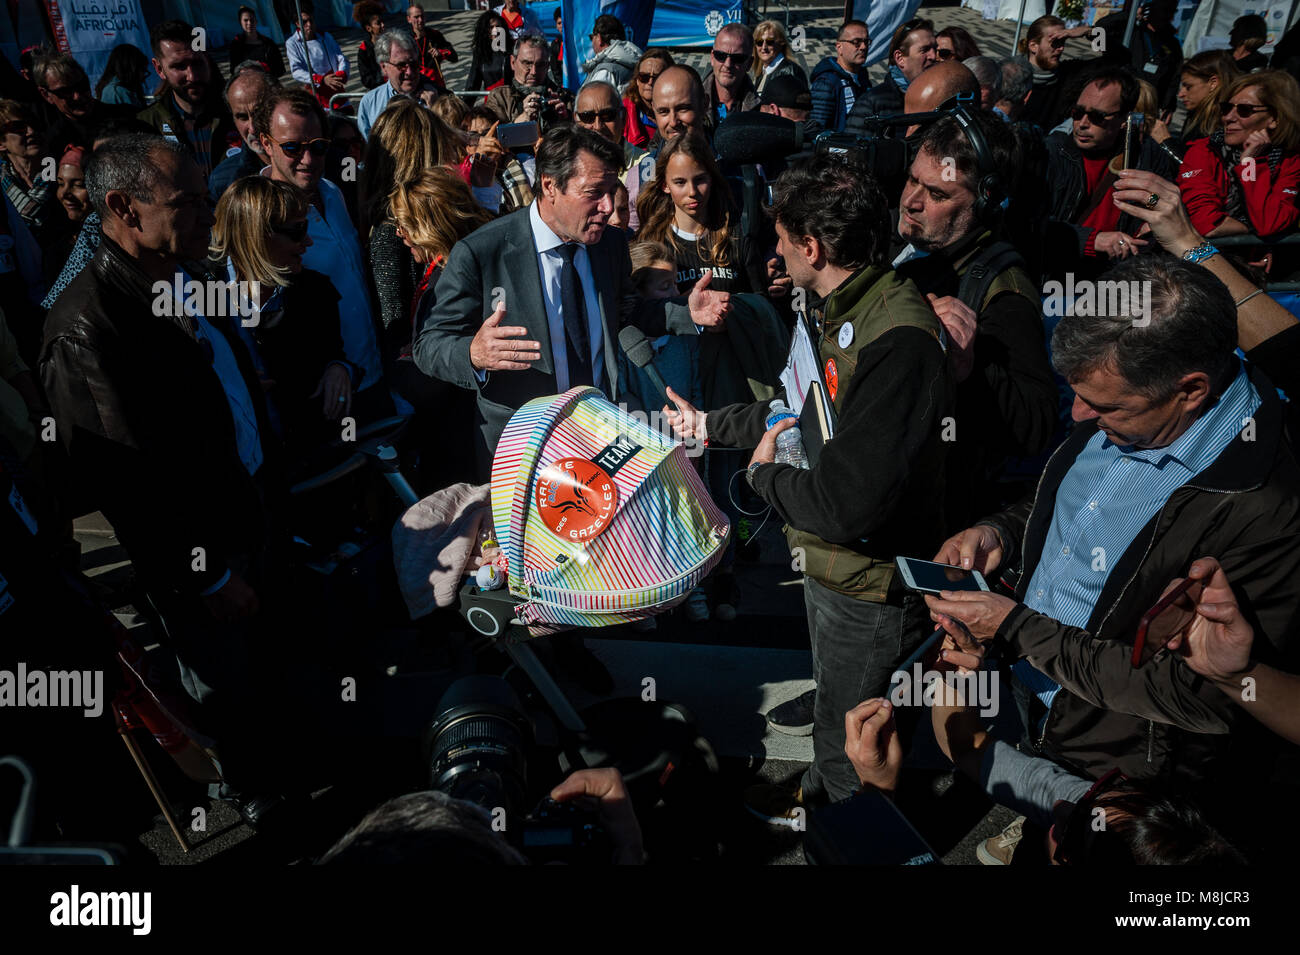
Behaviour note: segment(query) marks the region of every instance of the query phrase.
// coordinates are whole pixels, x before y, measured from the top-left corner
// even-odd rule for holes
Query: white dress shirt
[[[570,389],[570,374],[567,362],[566,335],[561,302],[561,272],[564,258],[560,251],[563,242],[541,218],[538,201],[529,205],[529,215],[541,278],[558,393]],[[593,362],[593,380],[597,388],[605,388],[604,332],[595,281],[586,247],[581,245],[572,260],[582,285],[588,323],[588,334]],[[527,316],[514,316],[513,323],[526,324]]]

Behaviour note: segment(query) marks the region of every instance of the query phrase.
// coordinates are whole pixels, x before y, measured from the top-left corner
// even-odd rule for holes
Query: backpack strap
[[[957,297],[965,304],[978,314],[982,309],[989,291],[1000,275],[1010,268],[1018,266],[1027,271],[1027,267],[1020,253],[1009,243],[1003,239],[991,244],[976,255],[961,277]]]

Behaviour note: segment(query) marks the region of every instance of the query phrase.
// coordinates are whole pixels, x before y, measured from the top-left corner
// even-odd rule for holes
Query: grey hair
[[[981,86],[990,88],[993,94],[994,102],[1001,98],[1001,93],[1003,80],[1002,73],[998,66],[997,61],[990,57],[982,55],[968,57],[963,63],[975,76]]]
[[[318,864],[376,865],[401,863],[439,866],[451,870],[470,865],[520,865],[528,863],[503,837],[492,829],[489,815],[476,804],[451,798],[437,790],[404,795],[388,801],[371,812],[318,860]]]
[[[721,27],[715,35],[715,39],[725,34],[738,34],[749,44],[752,50],[753,40],[753,34],[751,29],[745,24],[736,22],[730,22]]]
[[[224,89],[224,96],[228,99],[230,90],[235,83],[242,78],[253,76],[259,77],[265,89],[279,84],[278,79],[271,76],[265,66],[258,61],[250,60],[244,60],[234,67]]]
[[[39,57],[32,66],[32,77],[38,87],[49,89],[49,79],[51,73],[61,77],[66,77],[74,81],[79,77],[88,77],[85,70],[71,54],[54,54]]]
[[[1117,314],[1065,315],[1057,325],[1052,338],[1053,366],[1069,383],[1080,380],[1101,367],[1117,372],[1136,392],[1156,401],[1171,397],[1183,377],[1194,372],[1207,373],[1213,394],[1218,395],[1236,373],[1237,311],[1227,287],[1209,271],[1164,253],[1149,253],[1122,262],[1102,276],[1102,282],[1129,283],[1128,308]],[[1144,302],[1149,288],[1149,313],[1141,314],[1138,289]],[[1104,296],[1099,282],[1094,300],[1100,304]],[[1113,301],[1119,296],[1105,296]]]
[[[405,52],[415,55],[415,46],[413,38],[408,30],[395,28],[383,31],[375,42],[376,62],[382,64],[390,62],[392,47],[396,46]]]
[[[579,89],[574,100],[575,105],[584,91],[591,89],[604,88],[609,92],[619,111],[623,110],[621,94],[613,84],[603,80],[592,80],[584,83]]]
[[[153,135],[131,133],[110,138],[93,151],[85,171],[85,184],[95,210],[105,224],[111,220],[105,197],[112,191],[124,192],[137,200],[152,201],[162,180],[162,171],[157,157],[161,153],[170,153],[177,156],[188,156],[186,148],[178,142]]]
[[[1033,80],[1033,69],[1024,57],[1013,57],[1001,60],[999,64],[1001,71],[1001,98],[1018,105],[1022,103],[1032,88]]]
[[[527,34],[514,42],[512,56],[516,56],[523,47],[528,46],[536,46],[545,51],[549,50],[546,40],[542,37],[535,34]]]

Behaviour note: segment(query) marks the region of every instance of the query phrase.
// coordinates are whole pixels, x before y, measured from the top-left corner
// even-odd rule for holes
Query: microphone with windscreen
[[[644,371],[663,399],[664,405],[673,406],[667,395],[667,385],[653,363],[654,351],[651,342],[639,328],[630,325],[623,328],[619,334],[619,343],[628,357],[636,366]]]
[[[799,152],[804,146],[804,125],[772,114],[752,111],[733,115],[718,126],[714,135],[714,146],[724,162],[737,165],[771,162],[782,159]]]

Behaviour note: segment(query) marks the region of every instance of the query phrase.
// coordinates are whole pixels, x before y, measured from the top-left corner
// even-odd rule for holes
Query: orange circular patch
[[[607,528],[618,501],[618,490],[611,477],[595,463],[581,458],[563,458],[545,467],[539,476],[535,494],[538,513],[547,527],[560,538],[579,543],[593,539]]]
[[[828,359],[825,366],[825,376],[827,391],[831,400],[834,401],[837,393],[838,385],[838,372],[834,359]]]

